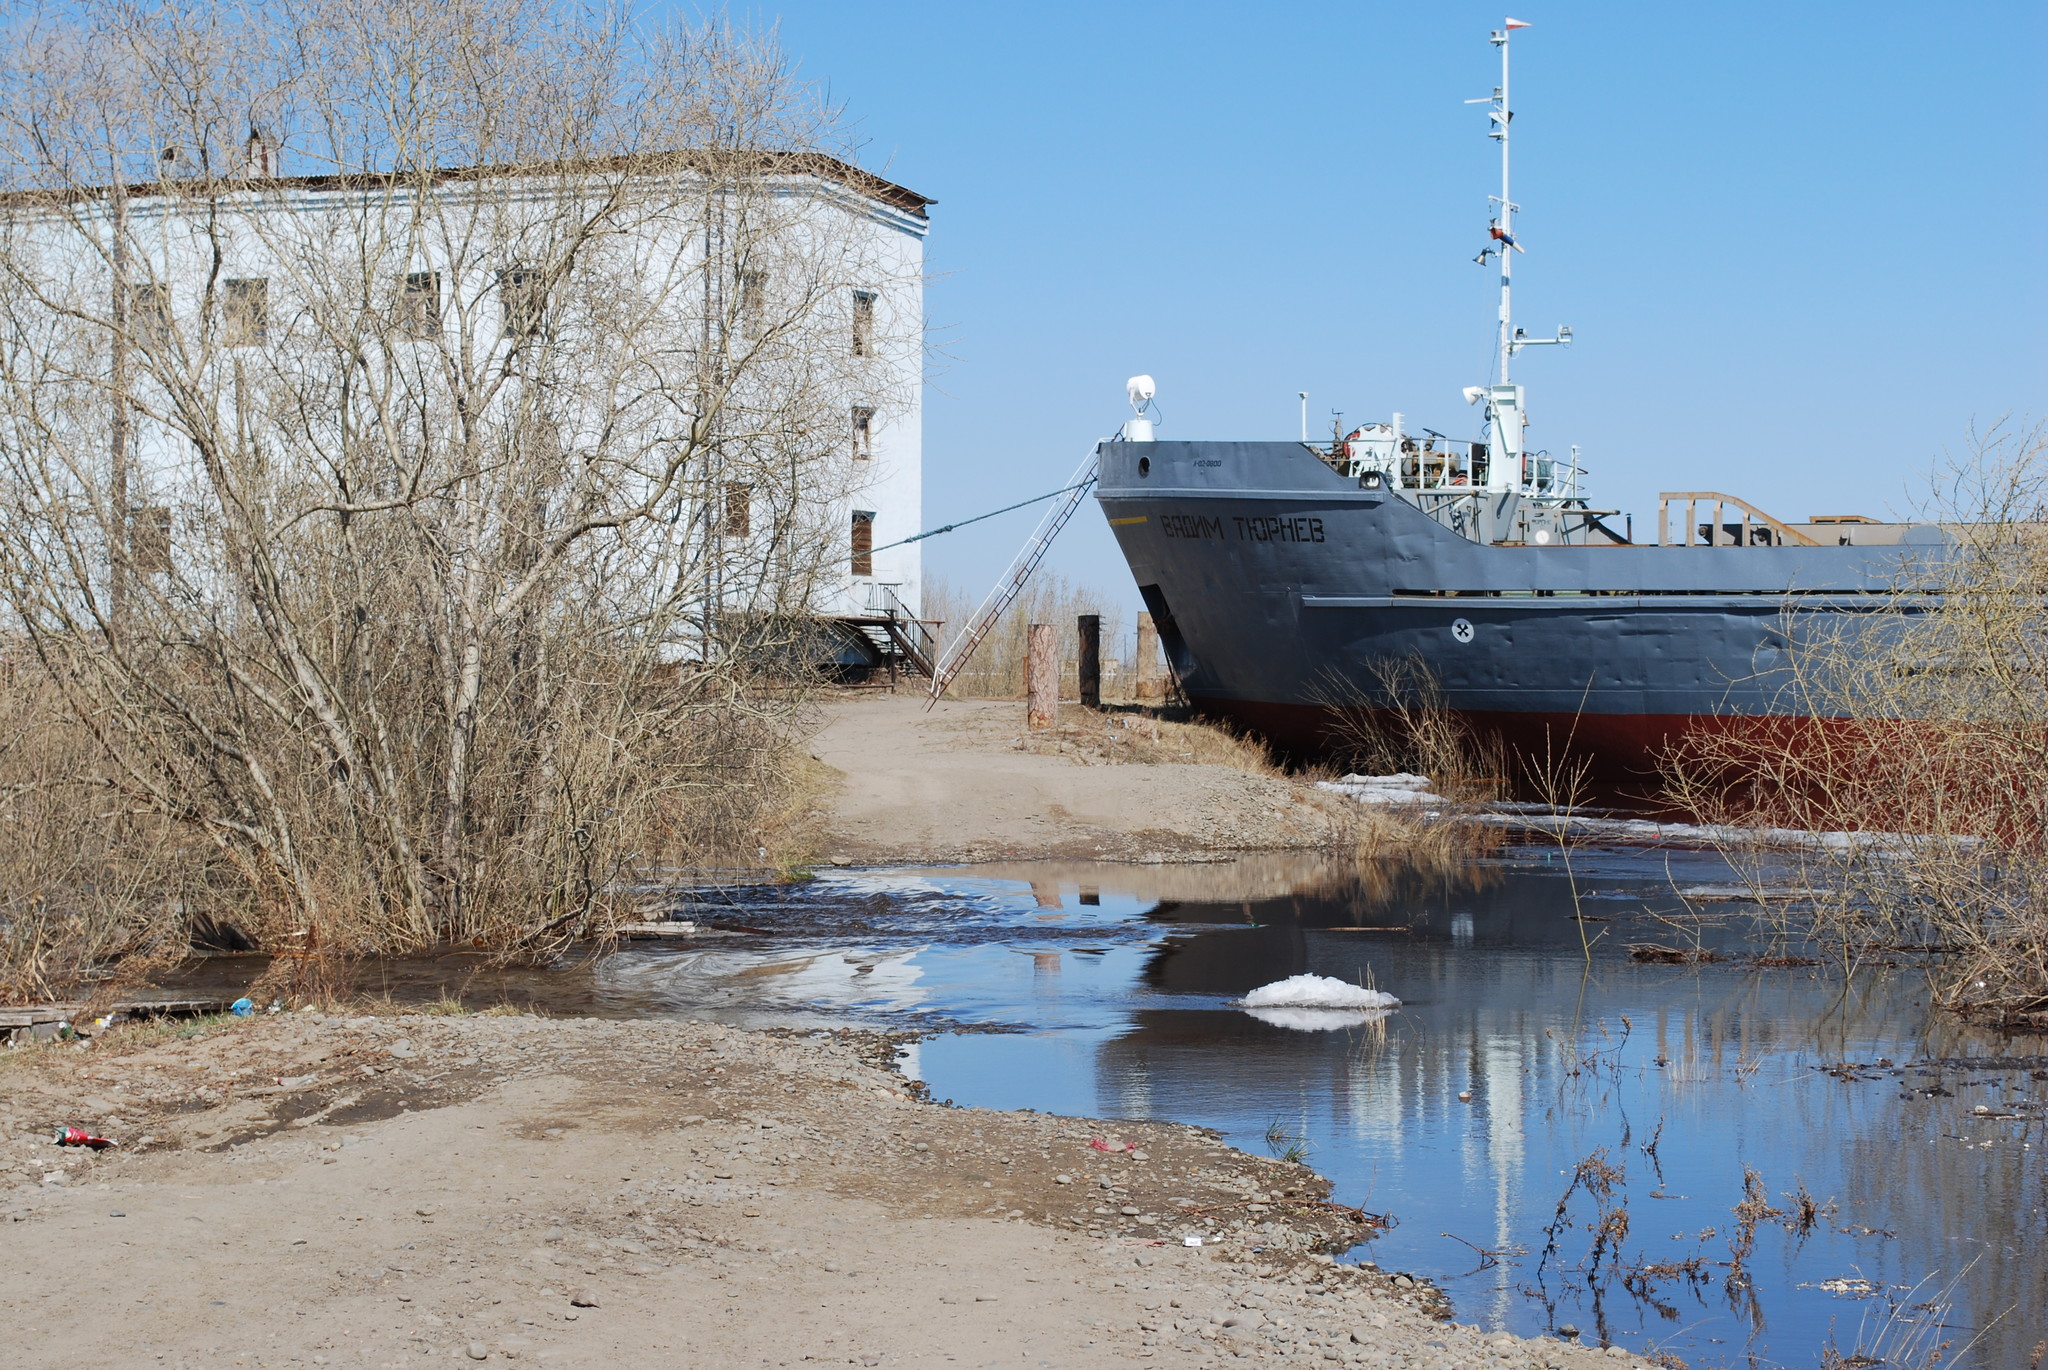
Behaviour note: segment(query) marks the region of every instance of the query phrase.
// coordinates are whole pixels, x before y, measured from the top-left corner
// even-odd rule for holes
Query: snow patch
[[[1300,974],[1254,989],[1237,1002],[1246,1010],[1266,1008],[1298,1008],[1332,1010],[1386,1010],[1399,1007],[1401,1001],[1391,995],[1331,977],[1311,974]]]
[[[1344,794],[1361,803],[1378,804],[1444,804],[1446,800],[1431,790],[1431,780],[1426,777],[1405,772],[1381,776],[1347,775],[1338,780],[1318,782],[1318,787]]]
[[[1275,1027],[1301,1031],[1330,1031],[1356,1027],[1386,1016],[1388,1010],[1305,1008],[1288,1007],[1256,1008],[1247,1007],[1242,1011],[1261,1022]]]

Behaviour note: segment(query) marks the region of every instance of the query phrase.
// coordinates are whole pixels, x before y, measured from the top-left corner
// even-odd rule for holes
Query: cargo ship
[[[1886,522],[1847,513],[1785,522],[1728,493],[1695,489],[1661,494],[1654,534],[1587,497],[1577,448],[1562,457],[1528,446],[1526,388],[1512,378],[1517,355],[1530,347],[1569,345],[1570,329],[1535,339],[1512,322],[1513,258],[1519,253],[1509,181],[1509,49],[1516,20],[1490,36],[1501,55],[1500,84],[1484,102],[1501,154],[1501,182],[1479,262],[1499,264],[1497,375],[1462,393],[1484,415],[1479,438],[1459,441],[1393,416],[1320,442],[1300,441],[1165,441],[1155,432],[1149,376],[1128,383],[1134,416],[1095,451],[1096,498],[1129,564],[1174,676],[1190,702],[1291,748],[1314,749],[1325,737],[1331,708],[1368,704],[1383,662],[1417,660],[1433,675],[1444,705],[1519,749],[1570,746],[1610,778],[1648,775],[1670,743],[1698,729],[1803,723],[1810,715],[1786,665],[1802,626],[1891,602],[1902,572],[1945,540],[1938,525]]]

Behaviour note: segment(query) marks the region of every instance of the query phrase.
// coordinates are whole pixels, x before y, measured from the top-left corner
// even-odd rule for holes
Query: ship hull
[[[1444,706],[1527,751],[1568,745],[1610,778],[1649,776],[1673,741],[1704,728],[1763,727],[1782,732],[1821,716],[1790,669],[1794,654],[1817,634],[1854,640],[1896,620],[1869,611],[1888,603],[1904,567],[1939,536],[1931,529],[1895,547],[1487,545],[1447,528],[1391,490],[1363,488],[1299,443],[1109,442],[1099,449],[1097,497],[1156,622],[1171,669],[1192,702],[1293,748],[1317,747],[1332,711],[1371,705],[1390,661],[1419,660],[1434,680]]]

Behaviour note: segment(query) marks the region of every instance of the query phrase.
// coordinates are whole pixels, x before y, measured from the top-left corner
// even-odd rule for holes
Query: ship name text
[[[1231,516],[1226,520],[1238,541],[1320,543],[1326,540],[1323,518],[1314,516],[1266,516]],[[1183,539],[1221,540],[1225,537],[1226,521],[1225,517],[1193,514],[1163,514],[1158,517],[1159,527],[1168,538]]]

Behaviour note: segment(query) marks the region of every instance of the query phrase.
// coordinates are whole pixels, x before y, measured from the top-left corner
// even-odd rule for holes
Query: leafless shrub
[[[1811,908],[1811,927],[1848,967],[1870,954],[1912,950],[1940,955],[1939,994],[1948,1007],[2018,1021],[2048,1012],[2048,785],[2048,571],[2048,432],[2000,427],[1937,476],[1931,518],[1946,538],[1906,557],[1891,591],[1863,613],[1794,612],[1787,617],[1792,699],[1821,723],[1808,727],[1737,726],[1688,739],[1666,762],[1670,796],[1703,820],[1750,829],[1756,840],[1725,839],[1738,865],[1823,891]],[[1832,835],[1788,852],[1767,839],[1773,828]]]
[[[1573,1169],[1571,1180],[1560,1196],[1550,1223],[1545,1228],[1546,1242],[1538,1268],[1539,1275],[1552,1259],[1561,1255],[1562,1231],[1575,1225],[1571,1217],[1573,1199],[1583,1193],[1594,1205],[1590,1226],[1594,1239],[1583,1268],[1589,1285],[1597,1281],[1603,1260],[1607,1260],[1611,1269],[1630,1227],[1625,1190],[1626,1169],[1611,1162],[1604,1146],[1583,1157]]]
[[[1384,775],[1405,772],[1427,776],[1438,793],[1459,804],[1476,804],[1500,797],[1507,772],[1507,754],[1497,738],[1480,733],[1448,706],[1432,669],[1418,656],[1380,658],[1369,664],[1369,677],[1361,681],[1326,672],[1311,690],[1312,702],[1323,709],[1326,720],[1323,747],[1334,763],[1359,774]]]
[[[1810,1234],[1822,1218],[1832,1216],[1838,1207],[1832,1199],[1824,1202],[1813,1196],[1801,1180],[1795,1193],[1782,1195],[1792,1203],[1783,1221],[1787,1231],[1802,1238]]]
[[[203,859],[174,877],[167,857],[174,856],[177,835],[146,816],[127,812],[119,796],[93,779],[97,753],[90,733],[65,714],[51,684],[13,660],[0,660],[0,1002],[45,1000],[98,980],[109,986],[146,974],[147,968],[182,950],[178,912],[186,881],[204,882]]]
[[[845,580],[843,506],[858,482],[847,446],[850,396],[884,415],[897,403],[874,354],[916,346],[886,312],[846,345],[853,291],[895,285],[905,271],[861,208],[880,184],[825,154],[845,151],[835,112],[799,83],[772,44],[722,24],[657,29],[609,7],[321,0],[293,7],[83,3],[15,20],[0,84],[0,650],[29,686],[14,705],[23,744],[4,754],[7,978],[33,992],[159,937],[165,917],[233,924],[261,946],[319,960],[454,941],[529,956],[604,926],[637,879],[724,852],[755,856],[795,774],[787,739],[802,692],[760,688],[801,660],[820,599]],[[276,180],[278,148],[309,180]]]
[[[1732,1287],[1748,1283],[1746,1263],[1754,1251],[1757,1226],[1764,1220],[1783,1218],[1784,1211],[1770,1205],[1760,1173],[1745,1165],[1743,1175],[1743,1197],[1732,1209],[1736,1222],[1729,1244],[1730,1260],[1728,1282]]]

